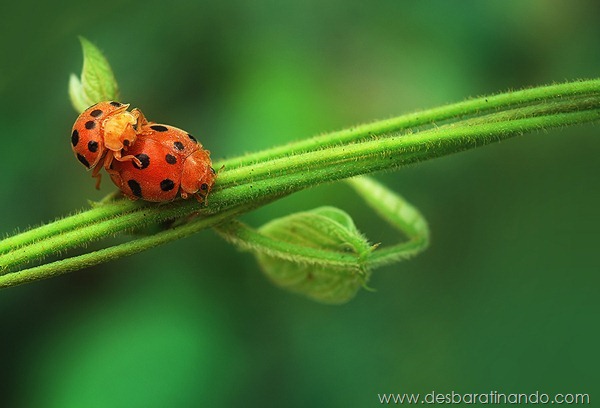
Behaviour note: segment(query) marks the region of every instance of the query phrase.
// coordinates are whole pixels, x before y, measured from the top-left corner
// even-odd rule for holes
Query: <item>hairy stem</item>
[[[161,205],[120,200],[99,205],[91,209],[7,238],[0,242],[0,260],[1,286],[9,286],[66,272],[131,254],[190,234],[294,192],[323,183],[336,181],[362,174],[392,170],[405,165],[481,146],[532,131],[600,120],[600,80],[589,80],[537,88],[469,100],[460,103],[364,125],[244,156],[215,163],[215,167],[225,166],[218,178],[206,209],[191,200],[179,200]],[[172,219],[182,219],[193,214],[200,216],[191,223],[113,247],[17,272],[13,270],[48,256],[129,230],[134,230]],[[386,262],[383,252],[381,262]]]
[[[168,242],[183,238],[201,230],[212,226],[222,221],[239,215],[245,211],[241,207],[225,211],[218,214],[201,218],[187,224],[160,232],[156,234],[86,254],[65,259],[0,276],[0,288],[13,286],[32,281],[60,275],[65,273],[106,262],[143,251]]]
[[[237,167],[295,153],[309,151],[351,142],[376,135],[416,128],[425,125],[438,124],[446,120],[454,118],[466,118],[471,116],[484,114],[494,110],[500,110],[555,100],[564,100],[579,96],[597,96],[600,91],[600,79],[569,82],[480,97],[456,103],[404,115],[325,134],[301,141],[232,159],[227,161],[228,167]]]

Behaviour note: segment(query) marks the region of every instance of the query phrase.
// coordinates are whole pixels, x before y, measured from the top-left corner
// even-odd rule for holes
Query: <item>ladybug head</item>
[[[132,145],[136,142],[137,134],[135,128],[138,119],[130,112],[124,110],[120,112],[112,115],[104,121],[104,144],[108,150],[119,151],[123,149],[127,150],[127,147]]]

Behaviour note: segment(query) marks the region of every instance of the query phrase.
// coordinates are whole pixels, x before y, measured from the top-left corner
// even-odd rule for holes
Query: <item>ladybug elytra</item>
[[[147,123],[138,130],[138,139],[127,152],[139,161],[114,161],[108,170],[114,184],[129,198],[158,202],[173,200],[178,194],[185,199],[193,195],[201,202],[205,200],[214,183],[215,177],[215,172],[211,165],[210,152],[202,148],[201,144],[190,134],[178,128],[163,124]]]

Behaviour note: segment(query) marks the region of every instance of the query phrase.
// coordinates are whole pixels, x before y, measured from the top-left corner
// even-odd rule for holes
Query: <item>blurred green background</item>
[[[74,274],[0,291],[0,407],[377,406],[379,392],[585,392],[598,399],[599,290],[598,233],[600,216],[598,126],[589,125],[538,133],[377,176],[422,210],[432,230],[432,246],[416,259],[376,271],[370,284],[376,292],[363,291],[346,306],[324,306],[272,286],[261,274],[250,254],[238,252],[210,231],[153,250]],[[176,125],[197,135],[216,158],[229,157],[360,123],[502,90],[600,76],[600,3],[593,1],[346,1],[173,1],[5,3],[0,31],[0,138],[1,229],[4,234],[66,215],[115,190],[106,177],[100,193],[70,151],[69,134],[76,115],[67,98],[68,74],[81,71],[81,53],[76,35],[83,35],[99,46],[110,60],[121,87],[123,100],[141,108],[151,119]],[[274,217],[327,204],[347,210],[373,242],[393,243],[397,238],[343,185],[328,185],[294,195],[243,218],[256,227]]]

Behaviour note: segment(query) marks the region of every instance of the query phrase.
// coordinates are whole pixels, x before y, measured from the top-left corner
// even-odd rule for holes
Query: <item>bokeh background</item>
[[[237,251],[211,231],[105,265],[0,292],[0,407],[377,406],[377,393],[428,392],[585,392],[597,400],[600,332],[598,239],[600,198],[598,180],[600,172],[598,126],[586,125],[534,134],[377,176],[421,209],[432,227],[432,246],[415,260],[376,270],[370,284],[376,292],[362,292],[346,306],[325,306],[276,288],[263,277],[251,255]],[[100,192],[70,153],[69,132],[76,115],[67,98],[68,74],[81,71],[81,52],[76,35],[84,35],[106,52],[121,86],[123,100],[141,108],[152,119],[176,125],[197,135],[217,158],[230,157],[355,124],[504,90],[600,75],[600,3],[593,1],[347,1],[145,1],[126,2],[4,2],[2,7],[0,81],[0,233],[5,234],[66,215],[115,190],[107,179]],[[392,243],[398,239],[343,185],[329,185],[298,193],[243,218],[256,227],[274,217],[327,204],[347,210],[373,242]]]

